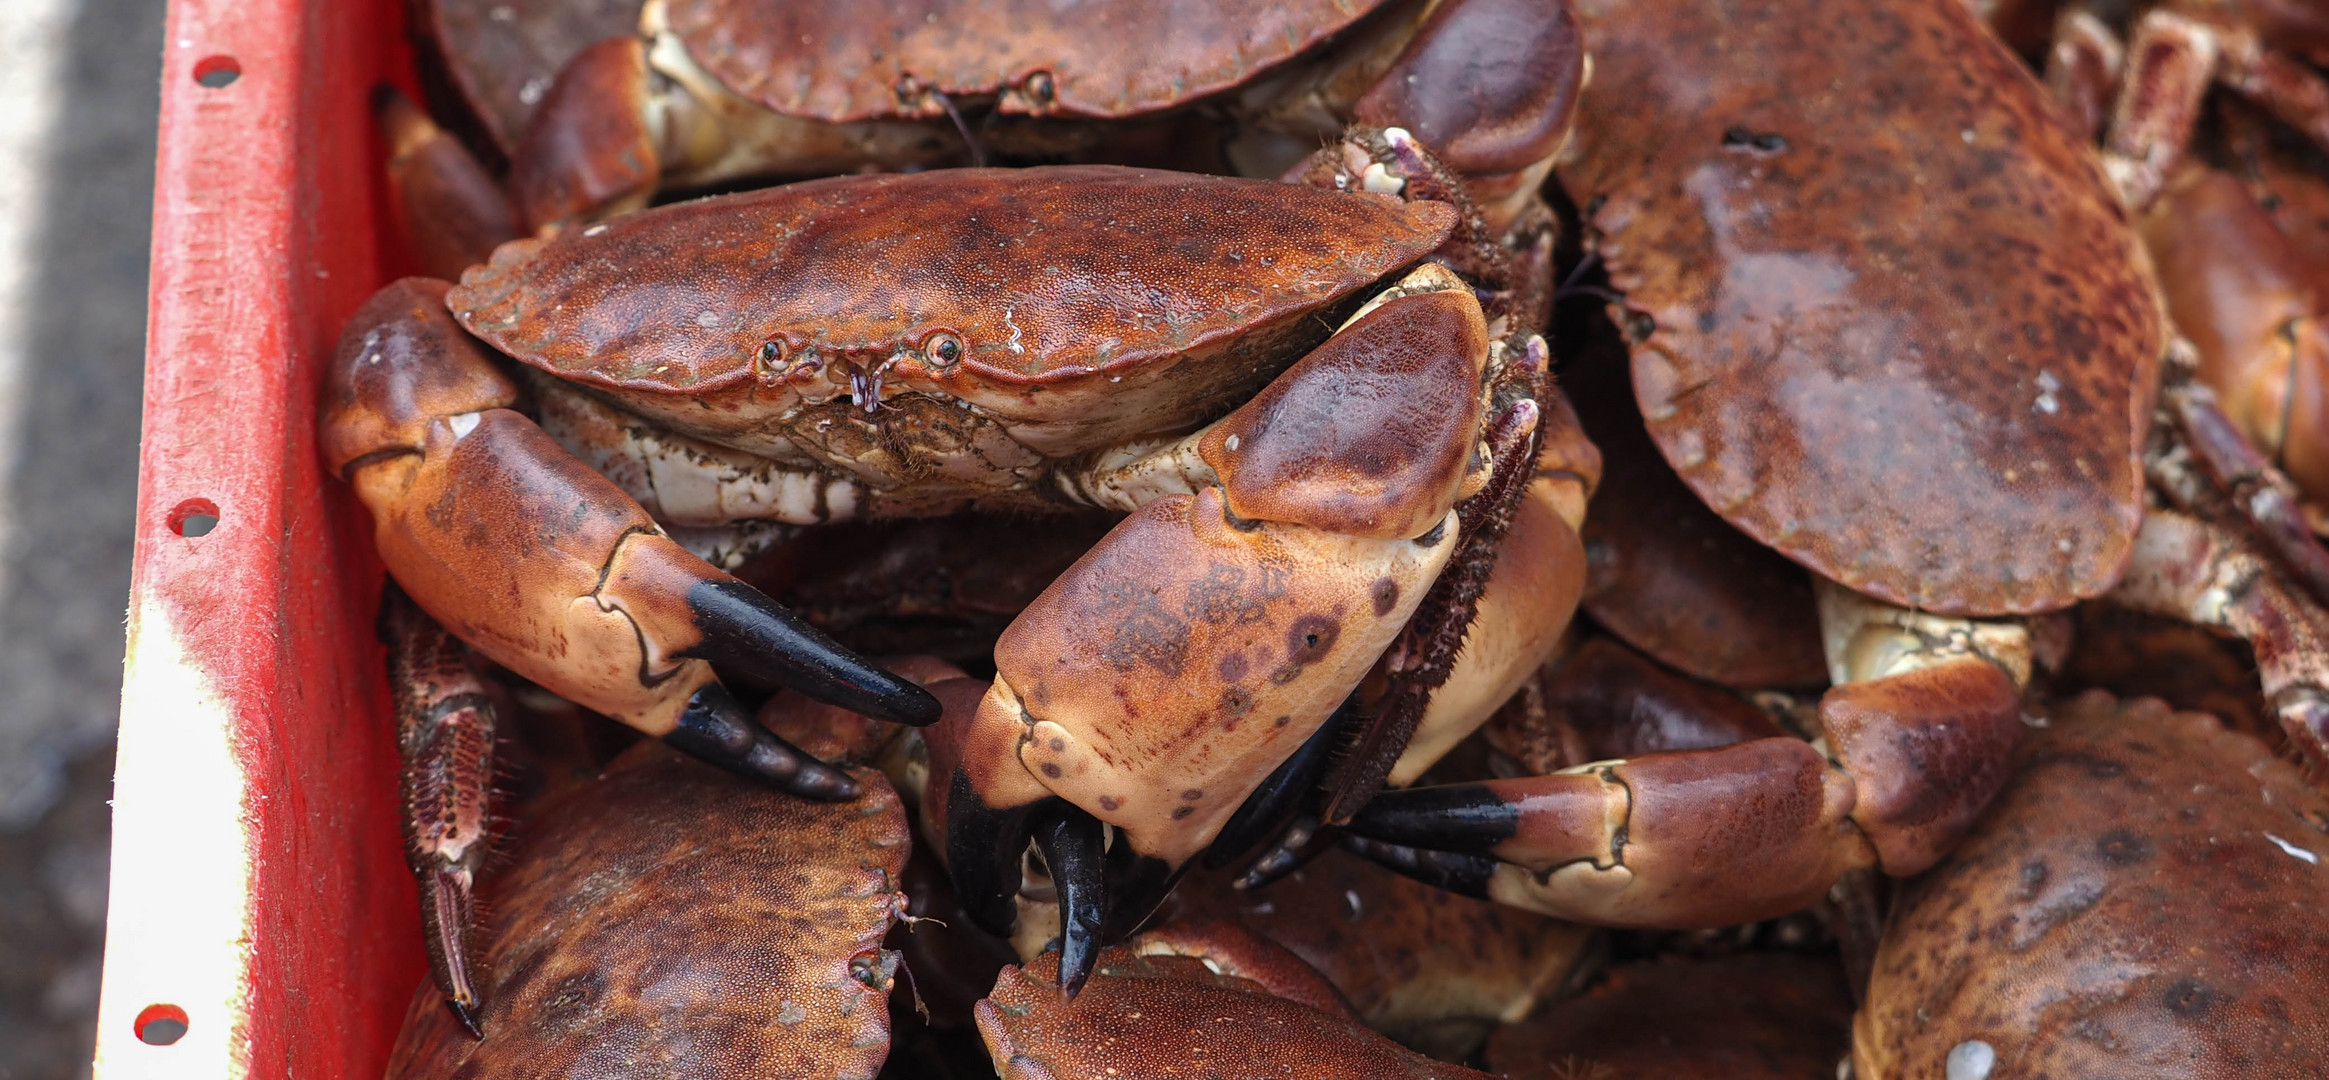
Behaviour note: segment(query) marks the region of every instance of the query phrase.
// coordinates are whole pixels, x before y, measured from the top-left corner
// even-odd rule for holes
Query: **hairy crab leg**
[[[1784,914],[1817,900],[1845,873],[1872,865],[1903,876],[1929,867],[1969,825],[2000,787],[2020,722],[2019,689],[2030,671],[2026,628],[1908,613],[1829,584],[1822,595],[1822,624],[1838,680],[1819,706],[1828,754],[1798,739],[1779,737],[1588,763],[1545,776],[1407,789],[1381,794],[1350,822],[1349,849],[1432,884],[1565,918],[1609,925],[1674,928],[1726,925]]]
[[[488,847],[495,733],[493,705],[466,660],[466,649],[391,583],[384,592],[379,631],[388,648],[389,678],[395,702],[402,770],[400,789],[407,860],[419,883],[425,945],[431,977],[453,1014],[472,1035],[480,1038],[474,886]]]
[[[382,560],[415,601],[484,654],[576,703],[608,715],[721,766],[812,798],[850,798],[857,785],[757,726],[713,674],[714,662],[876,718],[919,725],[937,721],[940,706],[928,693],[846,651],[742,582],[703,563],[660,532],[644,510],[603,477],[582,465],[516,410],[516,387],[444,310],[445,283],[409,278],[385,288],[351,320],[329,376],[322,430],[328,464],[350,481],[374,515]]]
[[[2184,514],[2156,510],[2147,515],[2123,583],[2105,598],[2111,603],[2200,625],[2248,642],[2255,653],[2264,695],[2317,783],[2329,775],[2329,614],[2281,581],[2273,565],[2236,532]]]

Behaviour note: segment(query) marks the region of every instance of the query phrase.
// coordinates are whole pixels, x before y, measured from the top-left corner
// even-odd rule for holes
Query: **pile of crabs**
[[[2329,13],[2291,0],[1662,0],[1360,0],[802,4],[776,0],[415,0],[430,109],[380,93],[393,205],[417,266],[354,315],[325,381],[320,445],[376,524],[409,847],[429,960],[390,1077],[735,1077],[1819,1077],[2324,1076],[2329,1064],[2329,552]]]

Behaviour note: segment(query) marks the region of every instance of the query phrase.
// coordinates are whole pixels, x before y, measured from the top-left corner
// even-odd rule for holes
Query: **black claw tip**
[[[1016,922],[1016,897],[1020,884],[1022,859],[1031,837],[1030,814],[1062,802],[1053,797],[1018,807],[990,807],[976,792],[965,769],[957,768],[950,782],[946,800],[946,862],[961,908],[976,925],[991,934],[1008,939]]]
[[[767,782],[791,794],[820,801],[845,801],[857,797],[860,788],[854,779],[806,754],[754,722],[721,684],[714,683],[702,687],[690,700],[675,729],[663,736],[664,742],[709,763],[747,778]]]
[[[699,582],[686,597],[702,640],[683,653],[799,692],[811,698],[882,720],[916,727],[934,725],[943,715],[942,705],[923,688],[876,665],[839,644],[757,590],[726,577]]]
[[[1479,899],[1489,899],[1488,889],[1498,865],[1496,860],[1483,856],[1448,853],[1382,842],[1359,836],[1345,834],[1341,845],[1347,850],[1418,881],[1452,892]]]
[[[1061,918],[1059,986],[1065,996],[1072,999],[1087,980],[1096,963],[1106,925],[1108,899],[1105,887],[1104,825],[1083,810],[1069,806],[1038,824],[1032,837],[1043,854],[1057,893]]]
[[[1384,791],[1355,813],[1346,826],[1351,832],[1382,841],[1474,854],[1485,854],[1517,833],[1520,811],[1483,784],[1467,783]]]

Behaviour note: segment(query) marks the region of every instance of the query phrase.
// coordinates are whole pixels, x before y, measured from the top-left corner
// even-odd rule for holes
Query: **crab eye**
[[[941,331],[933,334],[924,341],[921,349],[923,358],[934,367],[940,369],[952,368],[963,358],[964,346],[960,339],[953,334]]]
[[[784,359],[786,350],[782,342],[774,339],[770,339],[763,342],[759,349],[758,358],[762,364],[772,366],[780,364]]]
[[[1024,80],[1023,87],[1025,95],[1037,106],[1046,106],[1052,103],[1055,93],[1054,77],[1048,72],[1039,70],[1031,74]]]

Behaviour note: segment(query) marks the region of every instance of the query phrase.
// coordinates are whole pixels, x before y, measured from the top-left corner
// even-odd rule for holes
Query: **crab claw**
[[[1103,879],[1105,826],[1089,815],[1069,806],[1046,818],[1033,832],[1034,842],[1043,855],[1057,893],[1060,915],[1060,944],[1059,985],[1063,993],[1072,998],[1088,977],[1098,956],[1106,920],[1107,897]]]
[[[1193,493],[1162,496],[1142,506],[1057,580],[1010,626],[996,646],[997,677],[960,735],[947,798],[947,851],[967,907],[1008,926],[1029,813],[1048,800],[1063,799],[1118,830],[1107,852],[1108,934],[1130,933],[1162,899],[1190,858],[1206,848],[1246,800],[1342,703],[1412,614],[1456,547],[1455,502],[1487,482],[1481,444],[1489,340],[1477,300],[1451,272],[1429,265],[1386,293],[1242,408],[1172,452],[1204,464]]]
[[[480,652],[580,705],[604,713],[725,768],[814,799],[850,798],[856,784],[763,730],[718,682],[712,661],[873,717],[918,725],[936,721],[941,708],[927,692],[849,652],[667,537],[632,498],[575,459],[512,405],[517,390],[445,310],[443,282],[408,278],[382,290],[351,320],[327,381],[321,432],[329,465],[348,479],[374,515],[382,560],[415,602]]]
[[[2019,688],[2027,668],[2010,669],[2026,636],[2018,628],[1982,625],[1888,608],[1834,587],[1822,595],[1822,617],[1837,663],[1838,680],[1820,704],[1820,720],[1835,761],[1798,738],[1762,737],[1703,749],[1654,752],[1573,766],[1550,775],[1390,791],[1377,796],[1348,823],[1350,849],[1427,883],[1572,920],[1614,926],[1679,929],[1730,925],[1783,915],[1819,899],[1845,872],[1874,866],[1899,877],[1922,872],[1946,853],[2000,788],[2021,721]],[[1635,702],[1634,719],[1646,730],[1621,737],[1638,745],[1672,721]]]

